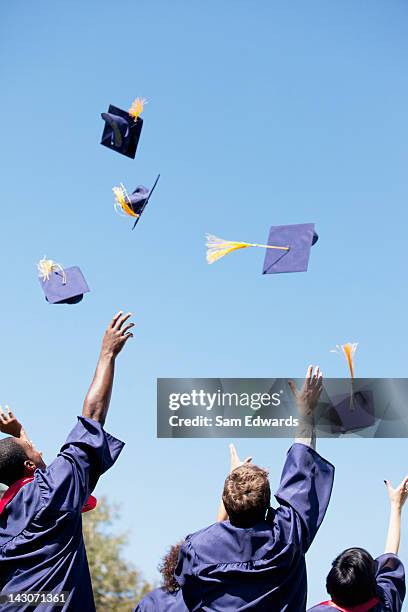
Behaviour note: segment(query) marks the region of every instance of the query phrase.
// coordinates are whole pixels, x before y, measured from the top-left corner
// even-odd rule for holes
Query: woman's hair
[[[183,542],[179,542],[179,543],[170,547],[167,553],[163,558],[158,568],[160,573],[162,574],[162,586],[168,593],[173,593],[180,589],[180,587],[174,575],[178,560],[180,549]]]
[[[361,548],[351,548],[344,551],[333,561],[332,567],[326,579],[326,588],[334,603],[341,606],[350,607],[360,605],[377,596],[377,588],[375,576],[375,561],[371,555],[365,550]]]
[[[0,440],[0,482],[9,486],[24,476],[24,463],[28,458],[22,447],[11,437],[8,437]]]
[[[268,475],[267,471],[253,464],[244,464],[231,472],[225,481],[223,493],[223,502],[230,521],[234,525],[240,527],[250,527],[265,519],[265,515],[270,505],[270,499],[271,495]]]

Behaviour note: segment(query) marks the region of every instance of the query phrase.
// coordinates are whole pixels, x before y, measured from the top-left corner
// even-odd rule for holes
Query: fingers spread
[[[313,366],[311,364],[308,368],[306,375],[306,380],[309,381],[312,375],[313,370]]]
[[[128,323],[128,324],[124,326],[121,330],[122,335],[123,335],[130,329],[136,325],[133,323]]]
[[[114,329],[118,331],[121,330],[123,323],[127,320],[132,316],[132,313],[127,313],[126,315],[119,317],[114,326]]]
[[[110,326],[111,328],[115,327],[116,323],[123,313],[123,311],[119,311],[113,318]]]

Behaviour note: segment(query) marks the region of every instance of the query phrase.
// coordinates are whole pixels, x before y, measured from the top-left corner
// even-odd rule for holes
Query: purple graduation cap
[[[135,221],[132,229],[134,229],[140,218],[157,184],[160,177],[160,174],[159,174],[150,190],[143,185],[137,186],[135,190],[129,195],[123,186],[113,188],[115,195],[116,202],[115,203],[115,209],[119,212],[134,217]]]
[[[39,281],[44,292],[47,302],[54,304],[75,304],[79,302],[83,299],[83,294],[90,291],[86,281],[79,267],[75,266],[68,268],[64,268],[52,260],[48,260],[44,257],[39,263],[37,267],[39,272]]]
[[[263,270],[263,274],[285,273],[292,272],[307,272],[311,246],[317,242],[318,236],[314,229],[315,225],[311,223],[306,224],[300,224],[271,227],[268,239],[268,245],[276,245],[289,247],[287,251],[272,249],[267,249],[265,256]]]
[[[332,408],[330,412],[332,429],[333,432],[348,433],[370,427],[375,423],[374,402],[373,393],[369,390],[361,390],[346,394],[337,395],[331,398]]]
[[[143,124],[143,120],[139,115],[135,120],[129,113],[129,112],[111,105],[110,105],[107,113],[101,113],[101,117],[105,122],[101,143],[103,145],[133,159],[135,158],[136,151],[141,133]]]

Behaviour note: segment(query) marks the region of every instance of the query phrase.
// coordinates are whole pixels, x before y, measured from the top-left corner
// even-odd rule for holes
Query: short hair
[[[179,554],[182,542],[179,543],[170,547],[167,553],[163,558],[158,568],[160,573],[162,574],[162,588],[169,593],[173,593],[179,590],[180,586],[177,581],[175,577],[175,570],[178,562]]]
[[[374,559],[365,549],[359,548],[351,548],[344,551],[333,561],[332,566],[326,580],[326,588],[334,603],[341,606],[348,607],[353,607],[364,603],[377,596],[377,588],[375,576],[376,568]]]
[[[22,447],[21,447],[12,437],[8,437],[0,440],[0,482],[9,486],[24,476],[24,463],[28,458]]]
[[[244,464],[231,472],[225,481],[222,499],[230,521],[234,525],[240,527],[250,527],[265,519],[265,515],[270,505],[271,492],[267,471],[253,464]]]

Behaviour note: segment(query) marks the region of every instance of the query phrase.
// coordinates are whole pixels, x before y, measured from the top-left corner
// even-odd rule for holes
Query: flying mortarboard
[[[140,115],[146,102],[146,99],[136,98],[128,112],[117,107],[110,105],[107,113],[101,113],[101,116],[105,123],[101,141],[101,144],[133,159],[134,160],[143,124],[143,120]]]
[[[150,191],[146,186],[140,185],[129,195],[122,183],[119,188],[114,186],[113,191],[115,195],[115,202],[114,206],[116,211],[120,214],[133,217],[135,221],[132,229],[134,229],[140,218],[155,188],[160,177],[159,173]]]
[[[281,252],[269,249],[266,251],[263,269],[263,274],[298,272],[303,272],[307,271],[311,247],[319,240],[313,223],[306,224],[300,224],[271,227],[268,239],[268,245],[275,244],[283,244],[289,247],[286,252]]]
[[[330,411],[332,430],[334,432],[346,433],[370,427],[375,423],[374,402],[373,393],[369,390],[361,390],[352,392],[352,394],[343,394],[330,397],[332,406]]]
[[[64,268],[59,264],[44,257],[40,261],[37,266],[39,273],[39,281],[44,292],[47,302],[54,304],[75,304],[79,302],[83,299],[83,294],[90,291],[85,279],[79,267],[76,266],[68,268]]]
[[[291,272],[299,272],[307,270],[311,246],[318,240],[318,236],[314,230],[314,224],[302,224],[298,225],[292,225],[272,227],[269,234],[268,243],[267,245],[252,243],[227,241],[212,235],[207,235],[207,262],[211,264],[233,251],[244,248],[251,247],[260,247],[266,249],[265,259],[263,269],[264,274]]]

